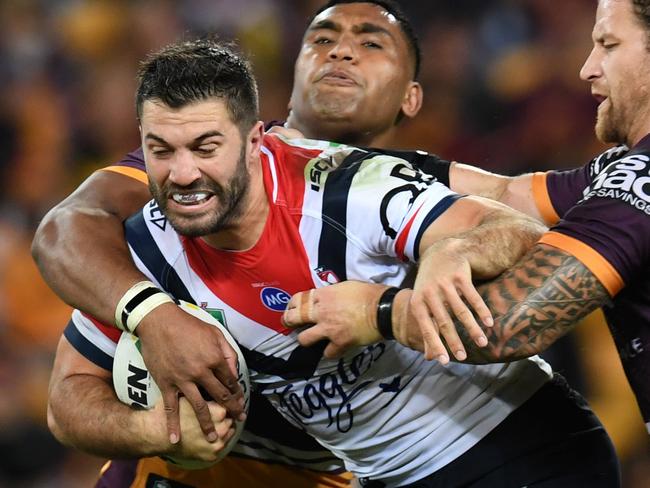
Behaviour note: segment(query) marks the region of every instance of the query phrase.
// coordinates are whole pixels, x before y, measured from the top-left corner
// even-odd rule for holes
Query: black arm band
[[[400,289],[396,287],[392,287],[385,290],[380,297],[377,308],[377,327],[379,332],[384,339],[390,340],[395,338],[393,333],[392,324],[392,311],[394,299]]]

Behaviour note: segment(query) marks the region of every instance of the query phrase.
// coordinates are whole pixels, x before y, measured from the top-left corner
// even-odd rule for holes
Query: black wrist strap
[[[400,289],[396,287],[392,287],[385,290],[380,297],[377,308],[377,328],[379,332],[384,339],[390,340],[395,338],[393,334],[392,323],[392,311],[394,299]]]

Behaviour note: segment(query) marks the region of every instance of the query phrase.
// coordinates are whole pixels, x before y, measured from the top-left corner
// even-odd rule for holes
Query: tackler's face
[[[631,0],[600,0],[598,6],[592,37],[594,46],[580,73],[581,78],[591,84],[591,92],[599,103],[596,126],[596,133],[599,139],[608,143],[624,143],[632,146],[650,131],[650,56],[648,31],[634,12]]]
[[[407,102],[406,97],[413,81],[414,61],[405,37],[395,17],[378,5],[367,3],[339,4],[324,11],[315,18],[306,31],[301,49],[295,65],[294,84],[289,108],[299,120],[325,124],[332,123],[346,124],[372,132],[382,131],[394,124],[400,111]],[[411,107],[405,107],[405,111],[412,111]]]
[[[224,101],[218,97],[192,103],[179,108],[172,108],[158,100],[148,100],[143,103],[140,129],[150,189],[158,205],[171,224],[180,234],[195,237],[209,235],[228,227],[240,214],[242,201],[248,187],[249,178],[245,136],[241,134],[238,125],[232,121]]]

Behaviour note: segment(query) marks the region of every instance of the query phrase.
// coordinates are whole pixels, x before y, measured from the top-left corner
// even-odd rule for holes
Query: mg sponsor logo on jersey
[[[282,312],[284,311],[291,297],[288,293],[281,289],[274,287],[266,287],[261,290],[260,295],[261,300],[265,307],[273,311]]]
[[[603,169],[594,179],[589,188],[585,191],[584,200],[596,197],[618,199],[650,215],[650,172],[649,167],[650,157],[640,154],[626,157],[618,161],[613,162]]]

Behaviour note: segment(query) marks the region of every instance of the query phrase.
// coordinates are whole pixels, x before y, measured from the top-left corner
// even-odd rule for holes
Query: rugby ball
[[[114,389],[120,401],[138,409],[150,409],[160,400],[161,394],[159,389],[148,370],[140,352],[140,339],[136,336],[127,332],[123,332],[120,338],[115,351],[112,374]],[[245,412],[248,413],[250,398],[250,386],[248,369],[241,351],[235,340],[224,325],[207,311],[193,304],[181,300],[178,305],[186,312],[218,328],[237,354],[237,360],[238,381],[244,394],[245,404]],[[244,422],[235,421],[235,434],[220,453],[219,458],[213,462],[207,462],[166,456],[166,460],[184,469],[201,469],[211,466],[227,455],[239,439],[244,426]]]

